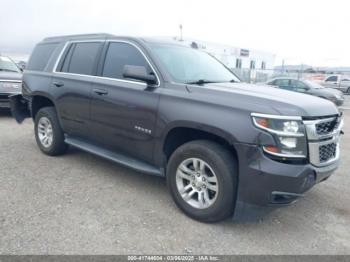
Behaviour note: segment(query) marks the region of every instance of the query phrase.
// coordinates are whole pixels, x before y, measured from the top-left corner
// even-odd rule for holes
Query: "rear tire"
[[[40,149],[43,153],[47,155],[54,156],[63,154],[67,151],[68,145],[64,141],[64,134],[60,126],[56,111],[54,107],[45,107],[40,109],[37,113],[35,117],[35,136],[37,144]]]
[[[215,222],[223,220],[233,215],[235,206],[238,182],[238,176],[237,161],[233,155],[225,148],[214,142],[203,140],[198,140],[187,143],[177,148],[170,158],[167,169],[167,183],[172,196],[178,207],[186,214],[192,218],[204,222]]]

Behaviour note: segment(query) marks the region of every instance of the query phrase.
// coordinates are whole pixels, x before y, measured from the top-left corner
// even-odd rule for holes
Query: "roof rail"
[[[113,36],[112,34],[102,33],[97,33],[95,34],[85,34],[69,35],[57,36],[44,38],[43,41],[59,41],[75,39],[86,38],[105,38]]]

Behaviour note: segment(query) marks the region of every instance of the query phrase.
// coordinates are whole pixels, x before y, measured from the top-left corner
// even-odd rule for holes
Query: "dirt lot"
[[[244,223],[236,223],[229,221],[216,224],[204,224],[191,220],[176,208],[169,195],[163,179],[137,173],[87,153],[72,149],[66,155],[59,157],[48,157],[39,152],[34,139],[32,121],[28,120],[20,126],[7,114],[0,114],[0,254],[144,254],[190,254],[350,254],[350,124],[350,96],[345,105],[345,134],[342,140],[342,164],[338,171],[327,181],[315,187],[302,199],[292,206],[277,210],[258,222]]]

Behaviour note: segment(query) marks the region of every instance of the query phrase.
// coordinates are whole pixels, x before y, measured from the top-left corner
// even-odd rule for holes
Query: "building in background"
[[[208,42],[199,40],[190,39],[181,40],[183,43],[197,49],[202,50],[209,53],[215,57],[223,63],[235,73],[244,81],[249,82],[260,82],[265,81],[273,74],[274,68],[275,59],[276,55],[272,53],[265,52],[257,50],[236,47],[227,45]]]

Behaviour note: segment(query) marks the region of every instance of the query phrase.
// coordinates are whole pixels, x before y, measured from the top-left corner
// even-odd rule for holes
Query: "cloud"
[[[174,36],[179,34],[178,24],[183,23],[184,36],[241,47],[258,49],[272,52],[277,54],[280,60],[285,59],[285,63],[304,63],[322,66],[350,66],[350,53],[348,49],[348,15],[349,5],[347,1],[333,0],[331,7],[328,1],[316,1],[286,0],[282,1],[268,0],[263,1],[259,0],[232,1],[228,0],[203,1],[193,0],[154,0],[142,1],[130,0],[126,1],[104,0],[30,0],[26,1],[12,0],[0,0],[0,5],[2,12],[0,19],[0,50],[4,51],[21,52],[29,53],[35,43],[48,36],[83,33],[105,32],[120,35],[163,36]]]

